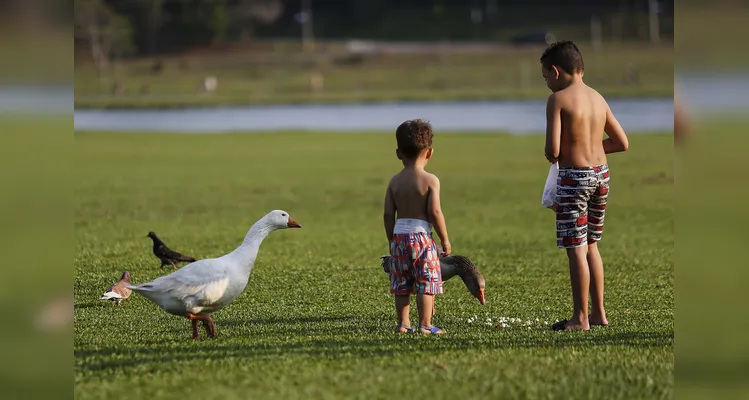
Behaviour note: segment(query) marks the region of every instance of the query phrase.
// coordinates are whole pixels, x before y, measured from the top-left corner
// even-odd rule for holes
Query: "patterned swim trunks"
[[[582,168],[569,168],[561,167],[557,181],[557,190],[554,208],[556,213],[557,247],[562,248],[573,248],[586,245],[590,242],[599,242],[602,238],[602,234],[609,187],[610,173],[607,165]]]
[[[435,243],[430,234],[422,232],[414,232],[412,233],[396,233],[390,245],[391,265],[389,276],[390,280],[390,293],[397,295],[408,295],[413,293],[434,295],[441,294],[443,290],[439,254]]]

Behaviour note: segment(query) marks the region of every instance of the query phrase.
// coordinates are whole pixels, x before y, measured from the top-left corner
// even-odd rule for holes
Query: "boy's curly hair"
[[[431,123],[418,119],[408,120],[399,125],[396,131],[396,136],[398,148],[402,156],[411,159],[416,158],[423,151],[431,147],[433,140],[433,132]]]

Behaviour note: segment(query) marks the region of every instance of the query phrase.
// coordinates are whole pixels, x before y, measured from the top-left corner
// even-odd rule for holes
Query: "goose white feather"
[[[221,257],[196,261],[172,273],[143,284],[127,286],[131,289],[149,299],[170,314],[185,316],[186,314],[207,315],[219,310],[229,304],[242,293],[246,286],[261,243],[274,230],[288,228],[301,228],[284,210],[273,210],[255,223],[248,232],[242,244],[233,251]]]

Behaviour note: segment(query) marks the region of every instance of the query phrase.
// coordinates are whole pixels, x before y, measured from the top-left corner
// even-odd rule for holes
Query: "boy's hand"
[[[443,241],[441,244],[442,249],[443,253],[442,253],[441,257],[445,257],[450,255],[451,253],[451,245],[449,241]]]

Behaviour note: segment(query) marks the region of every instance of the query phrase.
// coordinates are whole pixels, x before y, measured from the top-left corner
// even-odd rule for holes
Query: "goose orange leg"
[[[207,317],[203,322],[204,327],[206,331],[206,334],[210,337],[216,337],[217,335],[215,325],[212,319],[213,318],[209,316],[205,316]]]
[[[211,337],[216,337],[216,330],[211,316],[205,315],[197,315],[190,313],[186,313],[185,316],[192,321],[192,325],[193,333],[192,338],[196,340],[199,336],[198,329],[198,322],[202,320],[207,334]]]
[[[195,339],[199,338],[198,321],[197,319],[191,319],[192,325],[192,338]]]

